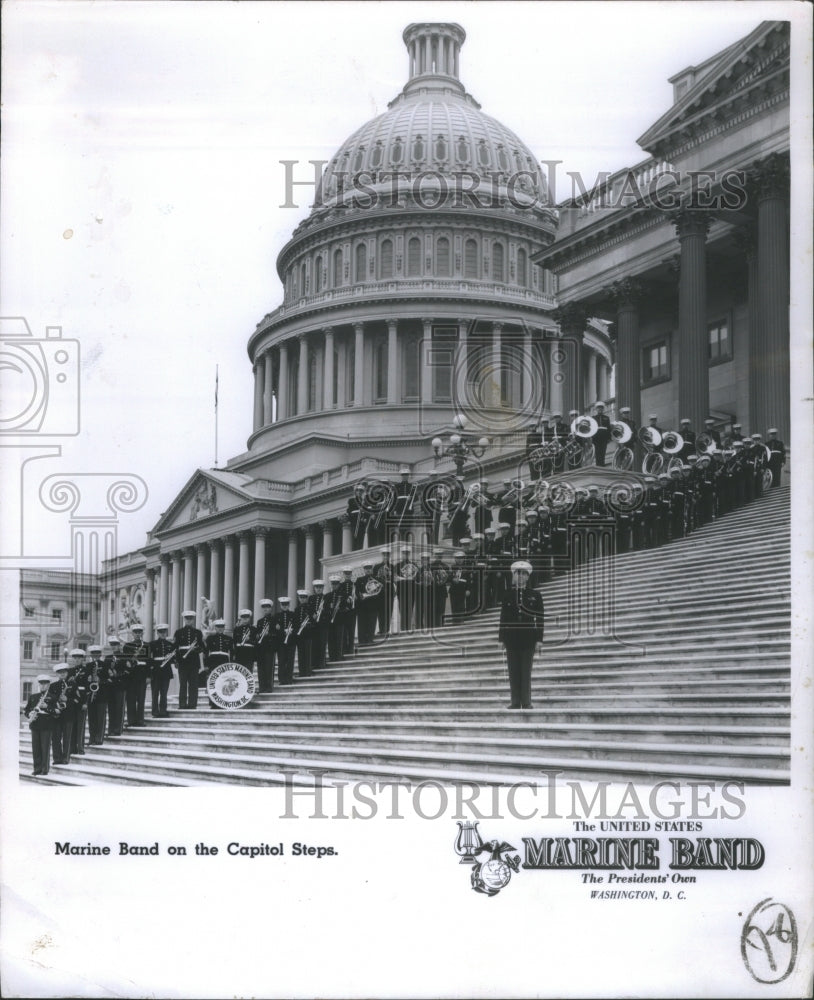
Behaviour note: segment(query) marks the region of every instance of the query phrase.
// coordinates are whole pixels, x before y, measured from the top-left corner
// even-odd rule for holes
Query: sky
[[[214,465],[214,378],[219,367],[219,461],[243,452],[251,429],[253,381],[245,344],[260,319],[282,301],[275,258],[308,210],[307,190],[298,208],[280,208],[285,199],[282,160],[301,160],[305,178],[311,158],[326,160],[363,122],[381,113],[407,80],[407,56],[400,34],[410,21],[459,21],[468,33],[461,55],[461,79],[486,112],[516,132],[540,160],[556,159],[588,180],[646,158],[635,140],[673,103],[669,77],[745,36],[764,19],[782,17],[789,6],[781,3],[457,3],[47,2],[6,0],[3,6],[3,117],[0,207],[0,316],[26,318],[35,337],[43,338],[46,326],[61,326],[64,338],[79,341],[80,434],[61,440],[62,455],[38,463],[42,475],[59,472],[132,473],[146,482],[149,494],[140,511],[121,517],[119,551],[136,548],[196,469]]]

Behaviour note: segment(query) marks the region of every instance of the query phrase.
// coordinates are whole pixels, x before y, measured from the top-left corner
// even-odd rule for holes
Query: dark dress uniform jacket
[[[544,606],[542,596],[534,589],[530,587],[519,588],[511,586],[502,601],[498,639],[509,648],[530,648],[543,641],[544,627]]]

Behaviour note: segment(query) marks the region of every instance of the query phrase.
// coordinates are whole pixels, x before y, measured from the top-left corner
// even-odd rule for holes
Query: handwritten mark
[[[769,897],[758,903],[751,912],[744,924],[741,936],[741,954],[747,970],[757,982],[765,984],[779,983],[788,977],[794,968],[796,962],[798,942],[796,922],[792,911],[786,906],[773,900]]]

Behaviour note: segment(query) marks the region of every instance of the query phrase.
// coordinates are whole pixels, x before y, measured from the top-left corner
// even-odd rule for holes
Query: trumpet
[[[303,621],[298,630],[297,635],[299,637],[305,629],[311,622],[310,616],[306,615]]]

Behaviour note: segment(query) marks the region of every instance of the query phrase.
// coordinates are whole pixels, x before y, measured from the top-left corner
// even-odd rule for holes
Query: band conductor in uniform
[[[511,564],[512,584],[502,601],[498,639],[505,647],[510,684],[511,700],[508,709],[531,709],[531,671],[535,649],[541,653],[544,631],[544,607],[541,595],[529,585],[532,568],[531,564],[521,560]]]

